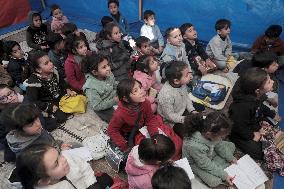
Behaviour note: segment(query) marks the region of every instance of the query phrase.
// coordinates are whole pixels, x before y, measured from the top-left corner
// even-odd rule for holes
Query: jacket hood
[[[233,89],[232,92],[233,101],[236,102],[240,102],[238,101],[244,102],[248,102],[257,101],[257,100],[256,96],[250,94],[246,94],[241,90],[240,85],[240,80],[237,80]]]
[[[39,12],[35,11],[30,11],[28,14],[28,19],[30,26],[34,27],[33,26],[33,18],[34,14],[39,14],[39,15],[42,22],[42,18]]]
[[[138,150],[138,146],[134,146],[132,150],[128,157],[128,158],[125,170],[129,176],[138,176],[148,174],[153,174],[159,167],[160,166],[154,165],[146,165],[142,163],[139,159]]]

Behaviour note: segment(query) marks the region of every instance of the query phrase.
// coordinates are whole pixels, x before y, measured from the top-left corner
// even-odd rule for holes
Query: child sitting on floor
[[[147,138],[143,139],[139,145],[132,148],[127,161],[125,169],[128,177],[129,188],[142,189],[152,189],[151,183],[151,179],[153,175],[160,166],[171,159],[175,152],[175,146],[171,139],[161,134],[157,134],[151,138]]]
[[[213,112],[205,116],[199,114],[195,114],[191,116],[186,118],[184,122],[185,126],[185,132],[188,136],[184,138],[183,145],[183,157],[187,158],[194,174],[197,176],[211,188],[221,188],[225,181],[228,185],[233,185],[232,178],[223,170],[232,163],[236,163],[237,160],[234,156],[235,146],[232,142],[222,141],[230,132],[231,128],[229,120],[224,114],[217,112]],[[225,186],[222,188],[226,188]]]
[[[82,70],[86,75],[86,81],[83,86],[83,90],[86,95],[88,99],[89,104],[96,113],[102,120],[107,122],[108,124],[111,119],[114,111],[113,106],[117,104],[118,99],[116,96],[116,91],[117,83],[115,80],[110,68],[107,57],[99,54],[99,55],[92,54],[92,55],[83,60],[82,65]]]
[[[109,11],[114,23],[119,26],[119,30],[121,31],[123,35],[127,35],[129,31],[128,26],[127,20],[126,19],[121,13],[119,10],[119,1],[117,0],[108,0],[108,7]]]
[[[229,70],[227,63],[229,59],[229,58],[232,54],[232,43],[229,37],[230,31],[231,23],[229,20],[225,19],[219,19],[221,20],[217,20],[215,25],[215,29],[217,33],[209,42],[206,48],[206,52],[209,56],[209,57],[213,59],[218,69],[223,70],[223,72],[228,72]]]
[[[66,16],[64,16],[62,11],[60,7],[56,4],[53,4],[51,7],[51,17],[52,15],[51,30],[55,33],[63,34],[61,30],[64,24],[69,22]]]
[[[146,38],[148,37],[142,36],[140,36],[136,38],[135,41],[136,46],[134,51],[132,53],[131,57],[134,59],[138,59],[140,56],[145,55],[152,55],[152,57],[155,53],[154,50],[150,45],[150,39]]]

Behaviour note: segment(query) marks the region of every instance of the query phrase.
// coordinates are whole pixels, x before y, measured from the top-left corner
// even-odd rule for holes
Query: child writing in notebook
[[[24,150],[22,154],[20,154],[16,161],[17,173],[23,187],[23,188],[46,189],[75,189],[98,189],[111,187],[113,183],[112,178],[105,173],[100,176],[95,176],[94,172],[89,163],[77,156],[73,155],[62,152],[54,147],[47,144],[40,144],[38,145],[34,145]]]
[[[83,90],[86,95],[88,99],[89,104],[96,113],[100,118],[108,123],[112,117],[114,110],[113,106],[117,104],[118,99],[116,95],[116,90],[117,84],[112,73],[106,56],[93,54],[82,61],[82,70],[86,75],[86,82],[83,86]]]
[[[161,134],[159,134],[149,138],[143,139],[139,145],[134,147],[129,154],[125,169],[128,177],[129,188],[142,189],[152,189],[151,183],[151,179],[156,170],[164,163],[171,159],[175,152],[175,146],[171,139]]]
[[[213,112],[205,116],[198,114],[193,114],[192,116],[186,117],[184,123],[186,126],[184,131],[188,135],[184,138],[183,145],[183,157],[187,158],[194,174],[196,175],[211,188],[221,188],[224,183],[231,185],[233,185],[232,178],[223,170],[232,163],[236,163],[237,160],[234,156],[235,146],[232,142],[222,141],[230,132],[231,128],[228,118],[222,113],[217,112]],[[226,188],[225,186],[222,188]]]

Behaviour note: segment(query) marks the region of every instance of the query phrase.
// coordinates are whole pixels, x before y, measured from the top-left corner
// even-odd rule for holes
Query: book
[[[81,158],[85,160],[85,161],[89,161],[93,160],[93,158],[90,151],[87,147],[78,147],[80,148],[75,148],[62,151],[63,154],[68,154],[72,156],[76,156]]]
[[[188,158],[182,158],[182,159],[175,161],[175,166],[179,167],[184,169],[188,176],[190,180],[193,179],[194,179],[194,175],[187,159]]]
[[[237,187],[239,189],[254,189],[261,185],[268,180],[267,176],[265,174],[259,166],[249,155],[245,155],[237,161],[237,164],[233,164],[226,168],[225,171],[233,178],[232,181]]]
[[[274,144],[275,144],[277,149],[282,153],[284,154],[284,132],[280,131],[275,135]]]

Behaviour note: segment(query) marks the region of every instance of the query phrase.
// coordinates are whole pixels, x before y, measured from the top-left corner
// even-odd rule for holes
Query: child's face
[[[273,90],[273,86],[274,82],[273,79],[272,81],[269,75],[267,75],[267,79],[264,84],[261,90],[260,89],[260,93],[261,95],[271,91]]]
[[[42,22],[40,16],[34,16],[33,19],[33,25],[34,27],[38,27],[39,28],[41,26]]]
[[[43,74],[49,74],[53,73],[54,69],[53,63],[52,63],[47,55],[45,55],[37,60],[38,64],[37,72]]]
[[[142,43],[141,46],[140,50],[142,53],[142,54],[146,55],[150,55],[151,53],[151,51],[150,42],[144,42],[146,43]]]
[[[79,30],[77,29],[72,33],[79,37],[81,35]]]
[[[222,29],[217,31],[217,32],[220,36],[225,38],[226,37],[230,34],[230,27],[226,26],[226,27]]]
[[[43,159],[43,163],[46,171],[46,173],[50,178],[52,180],[59,180],[65,176],[69,173],[70,169],[69,165],[65,157],[60,154],[55,148],[49,148],[44,155]]]
[[[155,17],[156,16],[152,15],[150,16],[146,19],[144,19],[144,21],[147,25],[152,26],[156,25],[155,24]]]
[[[57,50],[63,50],[65,48],[65,44],[64,40],[62,40],[56,44],[55,47]]]
[[[131,97],[132,102],[137,103],[144,102],[145,100],[145,92],[142,88],[140,84],[139,84],[136,80],[133,88],[130,94],[130,99]]]
[[[277,62],[275,60],[272,64],[271,63],[269,67],[265,69],[267,73],[271,74],[274,73],[275,73],[279,66]]]
[[[183,39],[193,40],[197,39],[197,33],[194,27],[195,26],[192,26],[188,28],[185,33],[183,37],[185,38]]]
[[[86,56],[87,54],[87,47],[84,41],[79,41],[79,43],[76,48],[76,51],[78,55],[82,56]]]
[[[62,19],[63,15],[62,11],[60,10],[62,9],[55,9],[53,12],[53,16],[58,19],[60,19],[58,20]]]
[[[181,86],[189,83],[192,79],[193,78],[191,70],[190,71],[188,67],[186,68],[185,69],[181,71],[182,75],[182,76],[179,80],[177,79],[174,80],[174,82],[176,85],[180,85]]]
[[[24,126],[23,129],[24,133],[28,135],[32,135],[30,136],[40,134],[42,131],[42,126],[39,118],[36,118],[33,122],[29,124]]]
[[[177,28],[173,30],[170,34],[170,35],[167,40],[168,40],[169,43],[174,46],[181,46],[182,42],[182,36],[180,30]]]
[[[116,3],[110,3],[108,9],[109,7],[109,10],[112,15],[116,15],[118,12],[118,7]]]
[[[99,63],[98,67],[98,71],[94,71],[96,72],[94,74],[99,77],[101,78],[105,78],[111,74],[111,69],[108,63],[108,60],[104,59],[103,61]]]
[[[16,103],[19,102],[18,96],[17,96],[16,92],[8,88],[2,88],[4,89],[0,89],[0,104]]]
[[[157,60],[152,57],[151,56],[149,64],[149,68],[150,72],[156,72],[154,71],[158,70],[159,64]]]
[[[114,27],[113,28],[111,36],[111,40],[115,41],[116,42],[120,42],[121,40],[121,34],[119,29],[120,28],[116,26]]]
[[[12,48],[12,51],[11,56],[14,58],[18,59],[22,59],[24,57],[24,53],[21,48],[20,46],[16,45]]]

